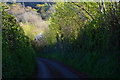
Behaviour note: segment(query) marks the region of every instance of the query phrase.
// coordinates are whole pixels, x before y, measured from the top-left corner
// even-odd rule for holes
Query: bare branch
[[[84,19],[88,21],[86,18],[81,15],[79,14],[81,13],[79,13],[73,8],[68,4],[65,2],[68,6],[78,14],[80,15],[78,16],[80,16]]]
[[[99,2],[100,12],[101,13],[102,13],[101,10],[102,8],[101,7],[100,0],[99,0],[98,4]]]
[[[83,14],[78,8],[78,6],[76,6],[78,11],[81,13],[82,16]]]
[[[76,4],[74,3],[76,2],[71,2],[73,3],[77,6],[81,8],[83,9],[81,10],[83,10],[94,20],[93,16],[85,9],[82,7]]]
[[[104,13],[105,19],[105,26],[107,26],[106,23],[106,15],[105,10],[105,6],[103,2],[103,0],[102,0],[102,4]]]

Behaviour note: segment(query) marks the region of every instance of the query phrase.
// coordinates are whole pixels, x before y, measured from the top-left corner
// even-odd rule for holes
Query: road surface
[[[88,78],[88,76],[80,72],[73,69],[72,68],[60,63],[56,62],[52,60],[45,59],[37,57],[38,67],[37,71],[34,77],[32,78],[37,78],[35,79],[40,80],[46,78],[52,79],[55,78],[69,78],[74,79],[77,78],[75,79],[84,78]]]

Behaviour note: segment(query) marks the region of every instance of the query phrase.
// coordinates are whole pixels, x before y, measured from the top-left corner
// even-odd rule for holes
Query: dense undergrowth
[[[68,64],[82,71],[87,73],[93,77],[100,78],[119,78],[120,71],[119,67],[120,67],[119,61],[120,57],[120,31],[120,4],[118,3],[113,3],[104,3],[108,8],[104,8],[102,5],[103,3],[100,4],[94,3],[58,3],[56,6],[56,13],[53,14],[53,17],[49,18],[51,19],[51,23],[50,28],[54,35],[51,35],[52,40],[56,41],[54,43],[50,45],[46,45],[40,48],[40,52],[38,55],[45,58],[50,58],[58,60]],[[80,14],[80,10],[81,12],[83,11],[83,17],[90,20],[89,22],[83,19],[84,18],[79,18]],[[89,12],[91,12],[91,15],[89,15],[82,10],[87,10],[88,10],[88,5],[92,5],[93,6],[89,6]],[[102,6],[101,8],[106,11],[101,12],[100,13],[99,8],[97,5]],[[75,10],[77,11],[79,8],[79,14],[76,13]],[[78,9],[77,9],[71,10],[76,7],[77,4]],[[95,19],[89,19],[90,16]],[[51,42],[51,39],[49,38],[48,42]],[[83,7],[82,9],[79,6],[79,5]],[[87,4],[87,8],[86,5],[86,4]],[[70,7],[72,6],[73,8]],[[57,36],[56,34],[57,32]]]
[[[32,76],[35,70],[36,66],[37,62],[36,64],[35,53],[32,47],[29,39],[25,34],[22,28],[17,22],[14,16],[7,13],[6,9],[9,9],[6,7],[7,6],[3,4],[2,9],[2,75],[3,79],[6,78],[4,79],[13,78],[28,78]]]

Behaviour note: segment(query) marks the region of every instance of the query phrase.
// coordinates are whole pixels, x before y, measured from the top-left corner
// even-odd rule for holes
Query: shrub
[[[24,32],[23,30],[20,26],[20,25],[17,24],[15,17],[9,14],[5,11],[6,6],[2,6],[2,54],[3,52],[2,57],[2,61],[3,61],[2,65],[2,69],[3,73],[2,71],[3,78],[26,78],[32,75],[34,72],[36,65],[35,55],[33,54],[35,54],[33,49],[32,48],[29,38],[27,36],[26,37]]]

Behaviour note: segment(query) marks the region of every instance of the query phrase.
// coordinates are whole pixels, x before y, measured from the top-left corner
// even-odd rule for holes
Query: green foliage
[[[49,26],[49,21],[46,21],[42,20],[42,18],[39,13],[37,13],[36,9],[34,9],[30,6],[24,7],[20,4],[22,3],[14,3],[16,4],[12,4],[11,3],[10,8],[7,12],[10,14],[14,15],[16,18],[18,24],[20,24],[20,25],[23,29],[25,33],[26,37],[27,36],[32,40],[34,40],[36,35],[40,33],[44,33],[45,31],[49,30],[48,24]]]
[[[90,75],[94,77],[101,78],[109,78],[107,77],[114,78],[119,77],[120,67],[118,61],[119,63],[119,57],[120,50],[119,52],[120,46],[120,15],[120,4],[115,2],[110,2],[102,3],[104,2],[98,3],[92,2],[84,3],[86,2],[77,3],[71,2],[67,3],[61,2],[62,3],[57,3],[55,7],[56,11],[56,12],[52,14],[50,19],[51,23],[50,26],[52,33],[51,37],[52,36],[54,35],[55,36],[50,38],[54,41],[53,43],[55,44],[52,44],[44,48],[42,53],[41,54],[41,56],[49,58],[51,58],[62,61],[68,64],[73,66],[78,69],[89,74]],[[48,54],[42,54],[43,53],[50,53]],[[51,54],[54,53],[56,54]]]
[[[2,57],[2,62],[3,60],[2,69],[3,73],[2,71],[3,78],[27,78],[31,76],[32,75],[33,75],[36,65],[35,54],[33,49],[32,48],[29,38],[25,36],[25,34],[23,30],[20,26],[21,25],[18,25],[14,16],[9,14],[5,11],[6,7],[4,6],[2,6],[2,54],[3,52]]]
[[[39,12],[42,18],[43,19],[47,19],[49,15],[48,15],[46,11],[50,8],[50,4],[45,3],[43,4],[37,4],[36,6],[38,14]]]

